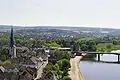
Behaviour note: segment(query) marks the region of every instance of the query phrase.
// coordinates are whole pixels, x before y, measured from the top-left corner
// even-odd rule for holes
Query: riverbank
[[[71,68],[69,72],[69,77],[73,80],[84,80],[84,79],[81,72],[80,71],[80,66],[79,68],[80,60],[84,57],[80,56],[76,56],[75,58],[71,58],[70,61]]]

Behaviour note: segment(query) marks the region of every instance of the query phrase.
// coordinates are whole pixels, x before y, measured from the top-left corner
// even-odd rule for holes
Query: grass
[[[115,45],[111,43],[103,43],[99,44],[95,47],[97,47],[97,51],[100,52],[111,52],[113,50],[120,50],[120,45]]]

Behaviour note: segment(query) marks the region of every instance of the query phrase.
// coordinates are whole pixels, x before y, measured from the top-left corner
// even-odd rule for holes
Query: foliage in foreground
[[[68,70],[70,67],[70,53],[65,53],[63,54],[58,51],[56,53],[55,51],[56,61],[57,59],[56,63],[52,63],[52,62],[47,65],[44,69],[45,70],[49,70],[55,73],[56,75],[57,73],[57,76],[58,80],[71,80],[68,76]],[[58,54],[57,55],[57,53],[58,53]]]

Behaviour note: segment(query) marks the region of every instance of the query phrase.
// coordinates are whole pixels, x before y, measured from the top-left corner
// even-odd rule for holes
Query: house
[[[38,69],[29,67],[25,68],[27,67],[22,67],[21,69],[22,71],[19,75],[19,80],[34,80],[37,75],[37,70]]]
[[[0,72],[3,73],[5,72],[5,68],[2,66],[0,66]]]
[[[10,79],[11,80],[18,80],[19,75],[18,74],[19,70],[17,68],[11,69],[5,68],[2,66],[0,66],[0,80],[8,79],[6,80]]]

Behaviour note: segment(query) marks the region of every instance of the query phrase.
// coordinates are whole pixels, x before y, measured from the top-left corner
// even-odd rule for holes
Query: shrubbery
[[[50,63],[43,69],[45,70],[49,70],[57,74],[57,76],[58,80],[71,80],[68,76],[68,70],[70,67],[70,60],[71,54],[66,52],[64,53],[60,53],[59,49],[58,51],[57,49],[55,52],[56,61],[57,60],[55,64],[54,63]]]

